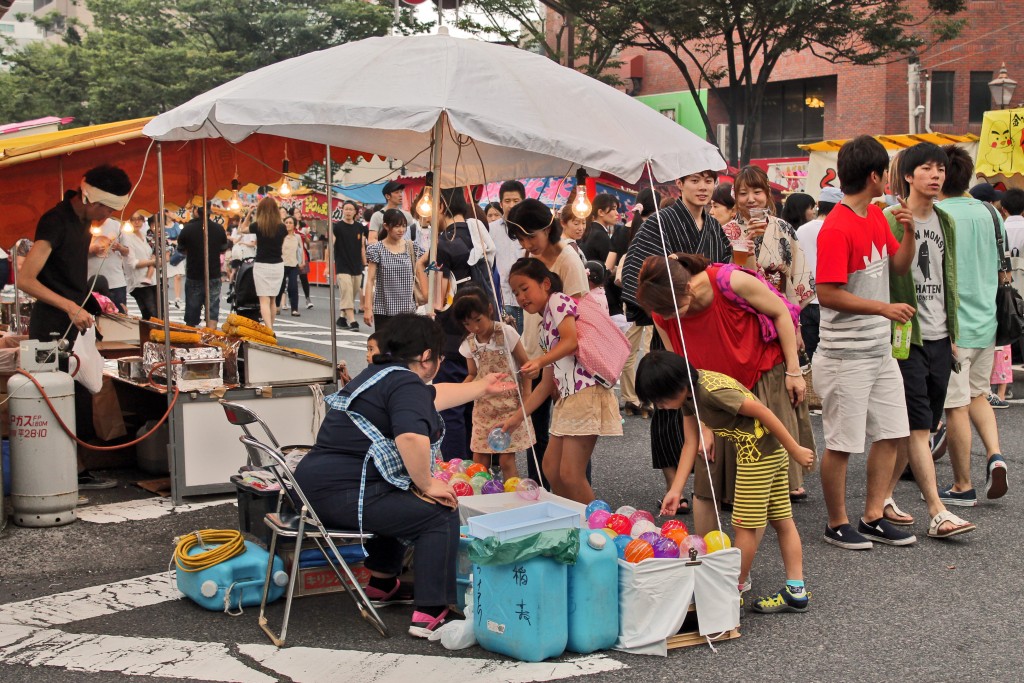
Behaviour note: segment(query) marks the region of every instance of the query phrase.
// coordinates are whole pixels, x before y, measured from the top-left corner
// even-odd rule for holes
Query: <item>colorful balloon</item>
[[[469,484],[470,482],[470,477],[461,472],[457,472],[450,477],[449,483],[462,482]]]
[[[607,524],[608,520],[611,516],[611,513],[605,510],[601,510],[599,509],[590,514],[587,519],[587,524],[590,529],[603,529]]]
[[[540,495],[540,486],[533,480],[528,478],[520,480],[516,487],[516,493],[522,498],[526,500],[537,500]]]
[[[690,549],[693,548],[697,550],[698,556],[707,554],[707,546],[702,536],[692,534],[687,536],[680,545],[680,557],[688,558]]]
[[[447,469],[450,471],[455,472],[462,471],[459,469],[463,462],[463,460],[459,458],[453,458],[447,462]]]
[[[628,506],[622,506],[615,511],[616,514],[622,515],[628,518],[638,510],[634,507]]]
[[[669,538],[663,537],[658,537],[652,544],[655,558],[680,558],[679,546]]]
[[[617,554],[620,559],[625,559],[625,551],[628,545],[634,541],[629,535],[618,535],[612,539],[616,549]]]
[[[682,521],[675,519],[669,519],[661,527],[663,536],[667,536],[670,531],[682,529],[685,532],[684,535],[688,535],[688,530],[686,526]]]
[[[653,516],[650,512],[643,510],[638,510],[629,516],[630,520],[635,524],[641,520],[646,520],[652,523],[655,521]]]
[[[468,477],[472,474],[467,472],[470,467],[476,463],[470,460],[464,460],[458,465],[458,470],[463,473],[467,473]]]
[[[467,475],[471,477],[479,473],[487,472],[487,468],[485,465],[478,463],[474,463],[469,465],[465,471]]]
[[[471,479],[474,478],[482,478],[488,481],[492,480],[494,478],[489,471],[485,471],[481,472],[477,472],[471,475]]]
[[[732,547],[731,539],[724,532],[717,530],[713,530],[705,535],[704,539],[706,546],[706,552],[711,553]]]
[[[474,490],[468,482],[462,481],[456,481],[451,484],[457,496],[461,497],[474,495]]]
[[[619,514],[612,514],[609,518],[605,526],[618,534],[625,535],[629,535],[632,529],[632,525],[628,518]]]
[[[515,492],[520,481],[520,477],[509,477],[504,483],[504,492],[509,493]]]
[[[504,493],[504,488],[501,482],[493,480],[487,480],[484,484],[481,490],[482,494],[486,495],[500,493]]]
[[[662,537],[671,540],[679,546],[681,546],[689,534],[688,530],[685,527],[681,528],[672,529],[666,532],[663,527]]]
[[[488,435],[488,444],[494,452],[502,452],[507,451],[511,443],[512,435],[502,430],[501,426],[497,426],[490,431]]]
[[[639,540],[643,540],[649,543],[653,546],[656,541],[662,537],[658,533],[651,531],[642,533],[639,537],[635,537],[639,539]]]
[[[434,473],[434,478],[445,482],[449,482],[452,478],[452,473],[446,470],[441,470]]]
[[[620,536],[616,532],[606,527],[597,530],[599,531],[607,536],[611,540]]]
[[[612,507],[606,502],[602,500],[594,500],[586,507],[585,514],[585,518],[589,519],[594,512],[598,510],[602,510],[612,514]]]
[[[631,535],[635,538],[639,538],[642,534],[650,532],[658,533],[658,527],[653,522],[643,519],[641,519],[635,522],[632,522],[631,531]]]
[[[624,558],[627,562],[634,563],[638,563],[650,558],[654,557],[654,551],[651,545],[645,541],[637,539],[633,539],[626,547],[624,554]]]
[[[473,490],[475,495],[481,495],[483,487],[489,481],[481,477],[477,477],[475,476],[470,479],[470,485]]]

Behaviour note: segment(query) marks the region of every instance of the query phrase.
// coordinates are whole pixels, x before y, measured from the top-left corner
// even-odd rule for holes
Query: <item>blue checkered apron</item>
[[[408,490],[412,482],[406,470],[395,440],[386,438],[378,428],[362,415],[349,409],[350,405],[358,396],[378,383],[385,377],[395,371],[413,372],[404,366],[392,365],[379,371],[353,391],[350,395],[343,395],[340,391],[326,397],[325,402],[329,408],[344,412],[371,442],[362,466],[358,504],[358,513],[359,533],[363,534],[363,512],[366,477],[368,464],[372,460],[378,471],[387,482],[402,490]],[[440,458],[440,447],[445,434],[444,422],[438,414],[441,425],[441,435],[436,441],[431,443],[431,462]]]

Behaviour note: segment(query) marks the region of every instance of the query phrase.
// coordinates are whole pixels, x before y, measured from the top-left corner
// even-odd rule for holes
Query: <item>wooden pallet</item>
[[[696,626],[696,606],[692,601],[688,609],[688,613],[681,631],[675,635],[668,638],[666,642],[669,650],[698,645],[707,644],[706,638],[700,634]],[[741,634],[737,627],[716,638],[711,642],[716,643],[739,638]]]
[[[699,645],[704,645],[708,642],[705,637],[700,635],[698,631],[690,631],[677,634],[667,639],[667,647],[669,650]],[[715,644],[728,640],[739,638],[741,634],[738,628],[729,631],[711,642]]]

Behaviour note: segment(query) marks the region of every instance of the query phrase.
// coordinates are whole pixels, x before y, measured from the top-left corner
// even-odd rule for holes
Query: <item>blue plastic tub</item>
[[[197,572],[176,571],[177,588],[188,597],[201,606],[211,611],[225,611],[225,595],[229,595],[228,604],[231,610],[237,610],[239,606],[248,607],[259,605],[261,601],[268,556],[267,550],[249,541],[244,541],[247,551],[226,561]],[[288,578],[282,561],[279,557],[275,557],[268,599],[268,603],[276,600],[284,594]],[[189,549],[189,556],[204,552],[203,548],[195,546]]]
[[[489,651],[506,655],[522,661],[537,662],[561,655],[565,650],[568,638],[567,607],[567,567],[547,557],[538,557],[528,561],[496,566],[474,566],[474,633],[481,647]]]

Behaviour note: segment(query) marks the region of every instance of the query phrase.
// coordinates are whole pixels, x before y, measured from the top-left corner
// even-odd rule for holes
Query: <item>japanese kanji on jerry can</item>
[[[619,631],[619,609],[617,552],[614,545],[605,534],[598,532],[580,534],[580,549],[576,564],[568,567],[568,635],[567,650],[584,654],[611,648],[617,640]]]
[[[547,557],[540,556],[529,560],[503,565],[488,566],[474,565],[474,632],[478,642],[486,650],[506,655],[522,661],[538,662],[564,653],[568,639],[567,600],[567,566]]]
[[[269,556],[267,550],[249,541],[244,541],[246,551],[225,561],[195,572],[176,571],[176,578],[178,589],[197,604],[209,610],[218,611],[237,610],[240,606],[247,607],[260,605]],[[281,557],[275,556],[268,594],[268,605],[283,595],[288,579]],[[204,547],[194,546],[188,550],[189,556],[204,552]]]
[[[54,410],[71,429],[75,426],[74,380],[70,374],[58,370],[56,344],[28,340],[20,342],[20,368],[33,376],[45,392],[53,409],[49,406],[37,387],[29,378],[19,374],[12,376],[8,382],[10,422],[11,478],[11,499],[15,524],[27,527],[47,527],[67,524],[74,521],[78,495],[76,444],[59,425],[54,415]]]

